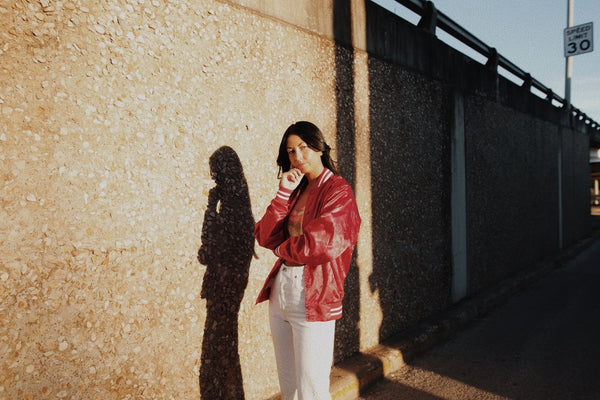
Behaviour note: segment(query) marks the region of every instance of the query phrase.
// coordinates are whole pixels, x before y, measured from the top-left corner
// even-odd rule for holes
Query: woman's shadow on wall
[[[204,216],[201,236],[202,244],[198,252],[198,261],[207,267],[203,280],[201,295],[206,301],[207,312],[203,339],[199,380],[201,399],[244,399],[243,381],[238,350],[238,314],[248,280],[249,268],[254,251],[254,225],[248,188],[239,157],[231,147],[223,146],[213,153],[209,160],[211,175],[216,184],[209,192],[207,209]]]

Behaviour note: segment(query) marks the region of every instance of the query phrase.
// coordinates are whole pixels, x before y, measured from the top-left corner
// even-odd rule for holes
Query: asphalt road
[[[516,295],[487,315],[477,320],[448,340],[419,355],[408,365],[395,372],[371,388],[359,400],[432,400],[436,399],[477,400],[505,399],[518,400],[600,400],[600,241],[598,241],[570,261]]]

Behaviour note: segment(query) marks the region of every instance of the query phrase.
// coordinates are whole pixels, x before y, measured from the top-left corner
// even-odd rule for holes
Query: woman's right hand
[[[304,174],[297,168],[293,168],[288,171],[283,173],[281,177],[280,183],[280,187],[289,190],[294,190],[300,183]]]

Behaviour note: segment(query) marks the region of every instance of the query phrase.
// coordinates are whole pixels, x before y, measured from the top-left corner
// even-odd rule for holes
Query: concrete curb
[[[439,343],[464,327],[479,316],[488,313],[491,309],[504,302],[511,296],[541,278],[590,247],[595,241],[600,240],[600,230],[596,230],[588,237],[565,249],[558,255],[497,284],[485,292],[460,302],[451,308],[422,322],[417,326],[371,349],[367,352],[354,356],[334,366],[331,375],[331,392],[334,400],[356,400],[364,390],[389,374],[403,366],[417,354]]]

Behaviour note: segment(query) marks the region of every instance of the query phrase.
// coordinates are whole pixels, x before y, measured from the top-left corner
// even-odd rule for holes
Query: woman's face
[[[316,151],[305,143],[302,138],[296,135],[290,135],[287,140],[287,152],[291,164],[291,168],[298,168],[302,173],[307,175],[310,178],[319,176],[323,169],[323,165],[321,160],[322,152],[320,151]]]

